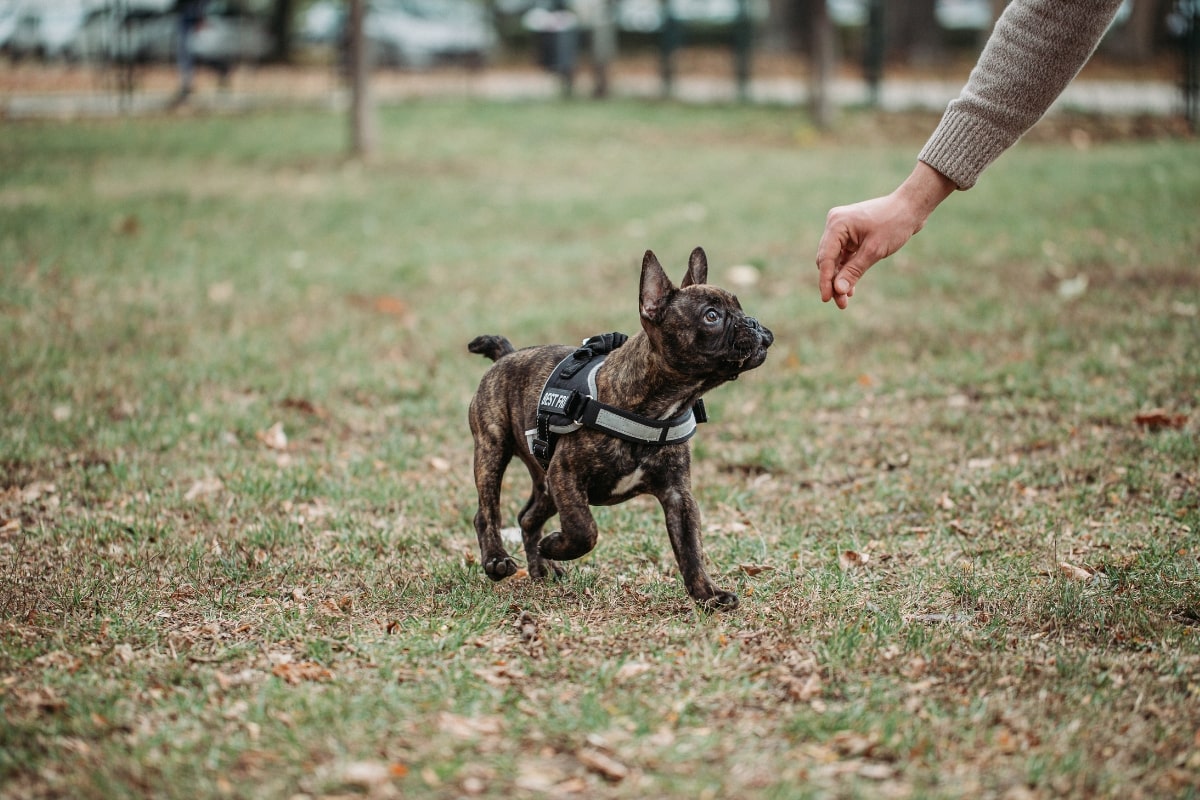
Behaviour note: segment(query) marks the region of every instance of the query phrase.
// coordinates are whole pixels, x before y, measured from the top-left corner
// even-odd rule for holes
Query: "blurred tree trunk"
[[[786,24],[793,39],[807,57],[808,71],[808,109],[814,124],[822,130],[832,126],[834,113],[831,94],[831,89],[837,62],[835,29],[828,11],[826,0],[790,0]]]
[[[1144,62],[1153,57],[1156,51],[1156,46],[1162,37],[1165,21],[1174,3],[1170,0],[1136,0],[1132,5],[1129,16],[1121,26],[1111,30],[1102,43],[1101,53],[1132,62]]]
[[[268,21],[269,31],[272,37],[272,51],[268,59],[278,63],[290,63],[292,54],[292,25],[295,8],[294,0],[274,0]]]
[[[809,4],[808,22],[810,27],[809,46],[810,78],[809,83],[810,112],[816,126],[824,131],[833,125],[834,110],[831,94],[836,62],[834,29],[825,0],[812,0]]]
[[[889,56],[916,65],[929,65],[940,57],[942,49],[941,35],[935,14],[936,0],[892,0],[886,4],[885,19]]]
[[[615,57],[617,38],[616,33],[614,0],[598,0],[598,15],[592,33],[592,60],[594,75],[593,97],[598,98],[607,98],[610,90],[609,79],[611,65]]]
[[[375,145],[375,110],[369,93],[369,69],[367,47],[363,26],[367,0],[350,0],[347,33],[349,40],[349,64],[351,88],[350,123],[352,156],[364,158],[371,154]]]

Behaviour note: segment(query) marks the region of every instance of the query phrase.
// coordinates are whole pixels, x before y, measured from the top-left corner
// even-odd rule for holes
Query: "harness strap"
[[[691,409],[666,421],[648,418],[610,405],[590,397],[578,397],[579,409],[575,418],[585,426],[603,431],[618,438],[634,443],[663,445],[686,441],[695,434],[699,416]],[[702,399],[696,403],[702,407]]]
[[[697,424],[708,421],[702,399],[698,400],[690,410],[666,420],[648,418],[596,400],[595,374],[609,352],[625,343],[628,337],[618,332],[591,337],[578,349],[559,363],[549,377],[539,397],[535,429],[528,433],[530,451],[544,468],[549,466],[559,435],[574,432],[583,425],[632,443],[658,446],[685,442],[695,434]],[[597,360],[586,375],[578,375],[583,368]]]

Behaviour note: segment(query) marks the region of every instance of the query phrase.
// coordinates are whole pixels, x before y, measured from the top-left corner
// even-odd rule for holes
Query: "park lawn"
[[[380,151],[367,165],[344,160],[345,119],[317,112],[6,126],[0,145],[0,794],[4,797],[527,797],[676,798],[1190,796],[1200,794],[1200,156],[1194,139],[1089,136],[1089,119],[1024,142],[940,211],[904,251],[871,272],[844,313],[816,298],[813,255],[828,208],[889,190],[906,174],[932,120],[848,113],[839,136],[817,134],[794,109],[639,104],[426,102],[385,109]],[[707,248],[712,282],[729,287],[777,336],[767,364],[707,398],[711,420],[694,440],[694,477],[713,574],[743,600],[734,614],[700,614],[683,591],[657,506],[644,500],[598,511],[600,545],[556,582],[488,581],[477,563],[467,402],[487,363],[464,348],[477,333],[505,333],[519,346],[636,328],[638,265],[650,247],[678,281],[694,245]],[[528,490],[516,467],[507,480],[510,519]]]

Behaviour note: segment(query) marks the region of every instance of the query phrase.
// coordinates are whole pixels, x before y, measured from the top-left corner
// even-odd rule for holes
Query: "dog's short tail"
[[[507,338],[499,335],[481,335],[472,340],[468,345],[468,351],[483,355],[494,361],[515,352],[515,348]]]

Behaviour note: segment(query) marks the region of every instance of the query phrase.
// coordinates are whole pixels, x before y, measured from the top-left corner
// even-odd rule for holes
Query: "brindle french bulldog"
[[[739,605],[736,594],[716,587],[704,568],[698,507],[690,488],[690,445],[685,441],[668,444],[633,443],[587,427],[559,437],[547,468],[543,468],[531,450],[527,435],[534,427],[541,392],[554,367],[576,349],[562,344],[515,349],[503,336],[479,336],[467,347],[497,362],[484,375],[469,408],[469,421],[474,440],[474,475],[480,504],[474,520],[484,571],[495,582],[514,574],[518,567],[501,542],[500,495],[503,474],[514,454],[525,463],[534,484],[531,495],[518,516],[530,577],[563,574],[556,561],[576,559],[593,550],[599,534],[588,505],[614,505],[640,494],[653,494],[663,506],[671,544],[690,596],[705,609],[732,610]],[[650,250],[644,254],[640,285],[641,331],[611,352],[594,377],[598,400],[655,421],[673,418],[693,407],[704,393],[763,363],[774,334],[744,313],[735,295],[707,284],[707,259],[702,248],[694,249],[681,287],[675,288]],[[543,525],[558,512],[562,529],[543,536]]]

